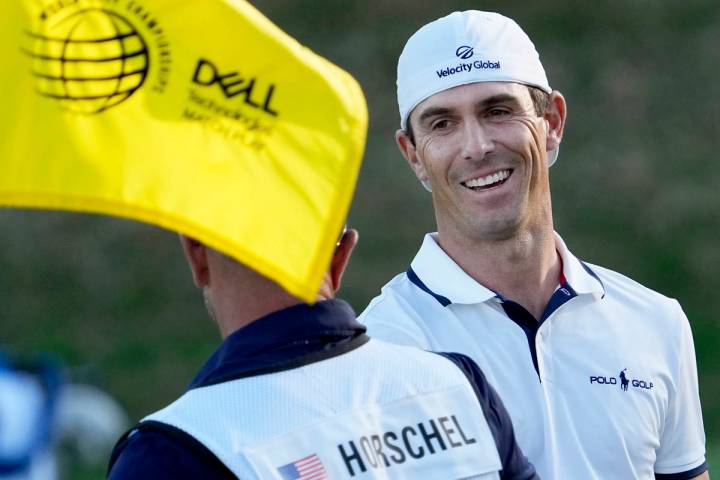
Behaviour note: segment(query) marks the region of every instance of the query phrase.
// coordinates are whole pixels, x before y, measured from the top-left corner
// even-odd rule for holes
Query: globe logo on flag
[[[149,68],[149,56],[146,43],[130,22],[116,13],[108,10],[94,8],[80,11],[64,19],[44,32],[27,32],[32,40],[32,47],[24,52],[33,58],[32,73],[37,81],[36,90],[41,95],[58,100],[68,110],[79,113],[92,114],[100,113],[125,101],[144,84]]]

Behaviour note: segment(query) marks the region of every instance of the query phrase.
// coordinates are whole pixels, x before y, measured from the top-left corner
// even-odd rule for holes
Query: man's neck
[[[454,241],[454,236],[438,232],[438,242],[441,248],[470,276],[484,286],[521,305],[537,319],[540,319],[550,298],[557,287],[562,265],[560,258],[556,250],[553,230],[551,223],[549,227],[523,231],[512,237],[504,240],[479,241],[475,239],[471,241]]]
[[[256,303],[249,303],[243,307],[233,310],[233,314],[228,312],[217,316],[216,320],[223,339],[238,330],[261,318],[286,308],[300,304],[296,298],[288,298],[283,301]]]
[[[206,298],[212,316],[217,323],[223,339],[243,327],[271,313],[302,303],[300,299],[290,294],[273,281],[248,268],[238,266],[224,272],[216,277],[211,288],[206,289],[208,294]]]

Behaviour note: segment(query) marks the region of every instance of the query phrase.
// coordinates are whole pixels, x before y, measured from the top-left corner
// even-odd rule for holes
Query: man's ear
[[[546,138],[546,151],[556,150],[560,145],[567,115],[567,108],[565,100],[561,93],[557,91],[553,91],[550,95],[549,100],[549,104],[543,117],[546,121],[548,126],[548,130]]]
[[[329,267],[322,280],[317,296],[318,301],[333,299],[341,285],[341,281],[353,250],[358,241],[359,235],[357,230],[351,229],[344,232],[339,241],[336,247]]]
[[[354,229],[348,229],[342,236],[332,258],[328,274],[333,296],[338,291],[341,285],[342,278],[348,264],[353,251],[358,242],[359,236],[358,231]]]
[[[196,240],[190,237],[184,235],[180,235],[181,244],[187,261],[190,267],[195,285],[199,288],[203,288],[209,284],[210,280],[208,265],[208,247]]]
[[[419,181],[424,182],[428,182],[428,176],[424,166],[418,157],[416,147],[407,134],[405,130],[400,129],[396,131],[395,138],[396,143],[401,153],[412,169]]]

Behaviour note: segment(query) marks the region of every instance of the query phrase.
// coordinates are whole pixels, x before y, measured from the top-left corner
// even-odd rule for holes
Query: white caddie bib
[[[245,449],[245,455],[260,478],[278,480],[302,478],[302,474],[324,474],[331,479],[355,478],[360,479],[410,479],[425,478],[454,480],[459,479],[497,479],[501,464],[493,438],[479,408],[476,398],[469,396],[463,387],[453,387],[446,390],[418,395],[384,405],[344,413],[305,428],[283,435],[257,447]]]
[[[205,446],[236,475],[244,480],[351,479],[415,479],[444,480],[497,479],[502,466],[495,442],[474,389],[461,369],[447,358],[421,350],[371,341],[344,354],[292,369],[233,380],[190,390],[175,402],[145,419],[171,425],[187,433]]]

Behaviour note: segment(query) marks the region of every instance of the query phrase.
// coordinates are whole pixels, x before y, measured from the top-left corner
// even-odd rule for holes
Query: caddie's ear
[[[548,106],[543,116],[546,121],[548,126],[548,130],[546,138],[546,151],[556,150],[560,145],[562,139],[567,113],[567,108],[565,100],[562,94],[558,91],[554,91],[550,94]]]
[[[208,266],[208,247],[193,238],[184,235],[180,235],[181,244],[187,261],[190,267],[195,285],[199,288],[203,288],[209,284],[210,278]]]
[[[352,253],[358,242],[359,235],[356,229],[349,229],[343,233],[337,245],[329,267],[322,282],[317,296],[318,300],[326,300],[334,298],[335,294],[340,288],[343,275],[348,264]]]
[[[418,157],[415,144],[413,143],[405,130],[400,129],[396,131],[395,138],[396,143],[401,153],[410,166],[413,171],[420,182],[428,182],[428,176],[424,166]]]
[[[353,251],[359,240],[359,235],[357,230],[353,229],[349,229],[343,233],[337,246],[331,262],[330,270],[330,274],[332,285],[334,292],[338,291],[341,285],[342,278],[346,269]]]

